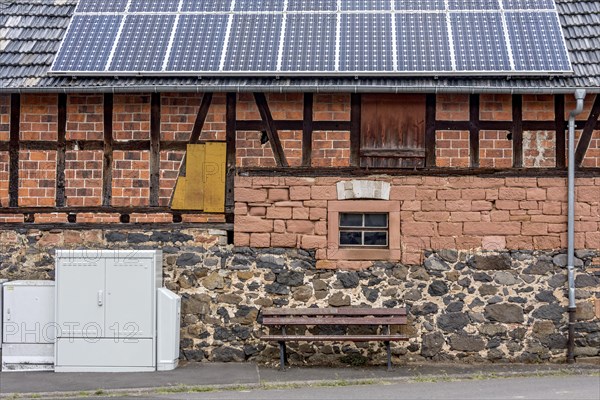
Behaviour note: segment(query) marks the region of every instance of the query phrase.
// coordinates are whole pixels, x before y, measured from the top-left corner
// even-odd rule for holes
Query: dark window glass
[[[363,225],[363,214],[358,214],[342,213],[344,214],[340,214],[340,226],[343,227],[362,227]]]
[[[340,234],[340,245],[352,246],[353,245],[362,245],[362,236],[361,232],[347,231],[341,231]]]
[[[364,246],[387,246],[387,232],[380,232],[364,231]]]
[[[388,218],[387,214],[365,214],[365,227],[369,227],[386,228],[388,224],[387,218],[388,220]]]

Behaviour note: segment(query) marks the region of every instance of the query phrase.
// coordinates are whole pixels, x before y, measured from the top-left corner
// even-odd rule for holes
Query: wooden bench
[[[390,342],[395,341],[406,341],[409,337],[399,334],[391,334],[391,325],[407,325],[406,308],[321,308],[288,309],[276,308],[274,309],[262,309],[262,324],[269,327],[279,328],[282,333],[265,335],[260,338],[266,341],[275,341],[279,343],[280,351],[280,368],[284,370],[287,359],[286,342],[295,341],[345,341],[360,342],[381,341],[385,343],[387,351],[387,367],[391,370],[391,349]],[[360,335],[350,334],[286,334],[286,328],[293,326],[342,326],[346,327],[355,326],[380,326],[376,331],[384,331],[376,334],[364,334]]]

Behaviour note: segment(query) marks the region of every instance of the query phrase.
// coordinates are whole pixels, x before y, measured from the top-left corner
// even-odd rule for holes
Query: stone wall
[[[379,176],[364,178],[370,181],[386,182],[391,185],[389,201],[398,203],[400,211],[401,260],[406,264],[422,264],[424,251],[432,249],[485,250],[559,250],[567,247],[567,183],[565,178],[518,177],[498,178],[467,176],[446,177],[426,176]],[[236,177],[235,186],[235,244],[239,246],[266,247],[294,247],[315,251],[320,264],[331,263],[328,256],[332,247],[338,240],[337,236],[329,237],[328,216],[332,203],[340,200],[335,184],[352,179],[347,177]],[[581,178],[576,180],[575,245],[577,249],[600,249],[600,178]],[[363,269],[373,263],[338,260],[331,267]]]
[[[563,361],[565,357],[567,306],[565,254],[558,251],[515,250],[511,251],[425,251],[423,263],[414,265],[376,261],[370,268],[359,271],[318,269],[314,251],[300,249],[235,247],[226,244],[225,232],[200,230],[164,231],[143,231],[132,227],[128,229],[42,232],[37,230],[0,231],[0,278],[17,279],[53,279],[53,248],[163,248],[165,285],[182,296],[181,357],[196,361],[239,361],[250,360],[269,363],[278,361],[278,349],[261,341],[260,310],[269,307],[337,307],[342,306],[385,307],[408,306],[410,342],[393,345],[394,362],[426,361],[505,362],[522,362]],[[580,357],[600,356],[600,281],[597,251],[577,251],[576,276],[577,295],[576,354]],[[386,353],[380,343],[352,344],[344,343],[301,343],[290,345],[290,361],[295,364],[329,365],[342,362],[382,364]]]

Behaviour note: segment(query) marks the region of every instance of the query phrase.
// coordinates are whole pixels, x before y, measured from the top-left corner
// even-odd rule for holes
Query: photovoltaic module
[[[555,4],[553,0],[115,0],[80,0],[50,72],[55,75],[164,76],[422,76],[509,76],[570,74],[572,70]]]

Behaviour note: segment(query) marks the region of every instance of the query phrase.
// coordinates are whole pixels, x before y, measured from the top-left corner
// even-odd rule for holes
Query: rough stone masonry
[[[0,232],[0,278],[19,279],[53,279],[53,248],[162,248],[164,253],[164,276],[166,286],[182,296],[181,357],[186,360],[223,362],[251,360],[268,363],[277,361],[278,348],[261,341],[260,310],[267,307],[339,307],[344,306],[391,307],[406,305],[409,309],[409,344],[396,344],[393,352],[396,362],[422,361],[505,362],[556,362],[564,360],[566,351],[566,256],[563,252],[526,250],[512,251],[426,251],[423,263],[409,265],[398,262],[375,262],[370,268],[358,271],[318,269],[314,251],[299,249],[234,247],[227,244],[225,232],[191,229],[177,232],[159,231],[150,232],[129,228],[125,230],[54,231],[44,232],[33,229]],[[599,251],[578,251],[576,278],[578,308],[576,330],[576,354],[579,358],[600,356],[600,316],[594,304],[600,296],[600,278],[597,273]],[[352,344],[344,343],[291,343],[289,360],[294,364],[330,365],[342,362],[382,364],[386,354],[379,343]]]

